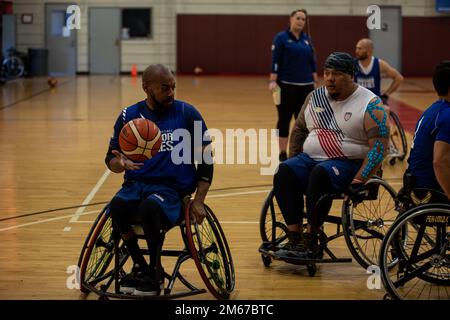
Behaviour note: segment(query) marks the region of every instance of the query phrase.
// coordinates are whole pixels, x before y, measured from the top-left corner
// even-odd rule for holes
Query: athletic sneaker
[[[304,233],[303,235],[303,239],[304,245],[307,249],[308,257],[311,259],[316,259],[318,260],[323,259],[323,254],[324,256],[323,249],[323,245],[325,244],[320,244],[318,243],[319,233],[314,239],[312,234],[310,233]],[[323,241],[325,240],[327,239],[323,239]]]
[[[307,248],[305,245],[305,243],[301,233],[295,232],[288,232],[287,234],[288,238],[288,242],[284,246],[274,253],[276,257],[281,258],[294,258],[307,259]]]
[[[164,278],[159,279],[158,281],[153,277],[147,275],[144,279],[142,279],[133,292],[133,295],[146,296],[155,296],[160,294],[161,290],[165,289],[164,288]]]
[[[133,271],[130,273],[125,275],[119,282],[120,287],[119,288],[120,293],[131,294],[135,291],[136,288],[146,276],[143,272],[139,271]]]

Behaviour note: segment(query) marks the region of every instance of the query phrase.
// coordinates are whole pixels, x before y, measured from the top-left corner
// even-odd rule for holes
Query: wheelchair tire
[[[3,62],[3,71],[7,78],[11,78],[12,79],[22,77],[24,73],[25,68],[22,59],[16,56],[11,56],[13,57],[7,57]]]
[[[415,300],[422,299],[450,299],[449,287],[450,283],[450,205],[440,204],[430,204],[414,208],[403,213],[394,223],[387,233],[381,247],[380,254],[380,266],[382,282],[389,296],[394,299],[411,299]],[[392,251],[396,252],[399,262],[394,268],[389,268],[389,257]],[[407,242],[403,242],[401,239],[405,229],[408,230]]]
[[[369,194],[368,198],[355,206],[350,199],[344,199],[342,209],[342,222],[345,241],[352,255],[359,264],[366,269],[371,265],[377,265],[379,260],[378,254],[381,243],[388,229],[392,224],[398,215],[396,208],[396,201],[397,195],[394,189],[386,182],[379,178],[372,178],[366,184]],[[395,265],[396,261],[394,257],[390,263]]]
[[[272,258],[270,256],[266,255],[264,255],[262,254],[261,256],[263,263],[265,267],[270,267],[270,266],[272,262]]]
[[[186,207],[185,216],[186,236],[189,249],[196,266],[203,281],[211,293],[218,299],[229,299],[230,295],[234,289],[235,283],[235,273],[231,253],[223,231],[217,218],[209,207],[205,204],[206,216],[201,224],[191,222],[191,210],[192,200]]]
[[[282,216],[281,211],[277,205],[273,190],[271,190],[267,196],[265,200],[261,211],[259,224],[260,228],[260,235],[263,242],[270,242],[275,245],[277,245],[284,241],[287,237],[287,227]]]
[[[89,233],[86,239],[80,255],[78,264],[80,272],[80,290],[85,293],[90,291],[89,287],[93,287],[105,278],[105,275],[113,259],[114,251],[114,242],[112,232],[112,221],[106,206],[98,216]]]
[[[307,271],[310,277],[314,277],[317,271],[317,265],[314,263],[310,264],[308,264],[307,267]]]
[[[392,123],[390,135],[390,141],[398,153],[398,156],[393,157],[393,159],[398,159],[402,162],[405,158],[408,150],[407,141],[404,129],[398,116],[395,112],[391,110],[390,112],[390,116]],[[395,160],[392,164],[390,161],[390,165],[395,164]]]

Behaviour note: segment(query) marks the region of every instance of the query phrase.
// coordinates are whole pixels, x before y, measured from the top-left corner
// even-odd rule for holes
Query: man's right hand
[[[139,170],[145,164],[143,163],[134,162],[130,160],[123,154],[117,150],[112,150],[112,152],[115,156],[115,159],[112,160],[113,161],[115,160],[116,163],[120,165],[123,169],[128,170]]]
[[[361,203],[367,195],[368,192],[366,188],[364,183],[358,183],[360,182],[356,183],[353,183],[349,186],[348,191],[348,195],[352,201],[356,204]]]
[[[270,92],[271,90],[271,92],[276,88],[277,84],[276,81],[270,81],[269,84],[268,88]]]

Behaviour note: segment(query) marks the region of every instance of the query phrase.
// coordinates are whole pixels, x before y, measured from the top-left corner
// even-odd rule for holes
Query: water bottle
[[[281,100],[281,89],[277,84],[272,91],[272,93],[273,101],[275,105],[279,105]]]

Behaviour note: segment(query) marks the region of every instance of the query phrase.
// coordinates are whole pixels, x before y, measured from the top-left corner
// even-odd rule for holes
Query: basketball
[[[119,144],[123,154],[125,154],[130,160],[137,161],[145,161],[150,159],[158,153],[162,142],[161,133],[157,125],[148,119],[138,118],[130,121],[121,129],[119,136]]]
[[[52,77],[51,76],[48,80],[48,85],[53,88],[54,87],[56,86],[58,82],[56,78]]]

